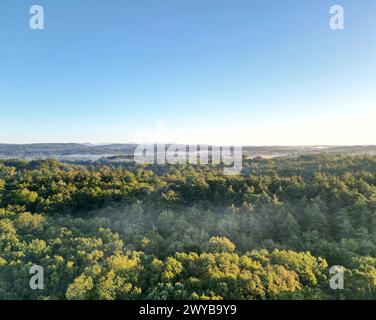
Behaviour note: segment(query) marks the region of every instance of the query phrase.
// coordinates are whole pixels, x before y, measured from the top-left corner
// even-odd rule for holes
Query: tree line
[[[76,164],[59,162],[55,160],[26,161],[14,159],[0,161],[0,299],[375,299],[376,293],[376,156],[313,155],[290,158],[260,159],[246,160],[242,174],[237,176],[225,176],[220,168],[213,166],[139,166],[132,164],[91,162]],[[43,266],[45,273],[45,290],[29,290],[29,267],[36,264]],[[345,268],[345,289],[336,291],[329,288],[329,267],[339,264]]]

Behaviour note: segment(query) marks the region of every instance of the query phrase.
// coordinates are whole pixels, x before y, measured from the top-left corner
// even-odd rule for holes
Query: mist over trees
[[[55,160],[40,160],[36,161],[8,160],[0,161],[0,299],[376,299],[376,156],[309,155],[295,158],[255,159],[246,161],[241,176],[224,176],[222,169],[212,166],[138,166],[129,164],[88,162],[84,165],[62,163]],[[329,285],[330,276],[329,269],[333,264],[345,267],[345,290],[332,290]],[[33,265],[44,266],[45,290],[31,290],[29,268]]]

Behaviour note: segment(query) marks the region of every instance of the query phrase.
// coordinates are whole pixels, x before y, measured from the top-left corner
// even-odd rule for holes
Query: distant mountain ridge
[[[27,158],[57,156],[84,155],[96,155],[129,154],[133,154],[137,144],[120,144],[98,145],[93,145],[73,143],[38,143],[34,144],[0,144],[0,157],[3,158],[16,157]]]
[[[29,159],[52,158],[62,159],[71,158],[79,159],[81,158],[85,159],[89,158],[96,159],[122,155],[133,155],[138,144],[133,143],[127,144],[111,144],[95,145],[75,143],[37,143],[33,144],[0,144],[0,159],[19,158]],[[376,145],[370,146],[243,146],[243,154],[247,157],[272,157],[294,155],[314,154],[323,153],[360,154],[376,154]]]

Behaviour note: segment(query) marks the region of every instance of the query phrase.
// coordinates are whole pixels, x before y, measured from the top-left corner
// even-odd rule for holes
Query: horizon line
[[[167,142],[148,142],[144,143],[132,142],[111,142],[103,143],[81,142],[41,142],[19,143],[6,143],[0,142],[0,146],[15,146],[38,145],[77,145],[84,145],[90,147],[106,146],[115,145],[155,145],[159,144],[163,145],[183,145],[187,146],[194,145],[213,146],[246,147],[309,147],[325,147],[329,148],[336,147],[376,147],[376,144],[290,144],[292,145],[286,144],[247,144],[240,145],[234,144],[227,144],[189,143]]]

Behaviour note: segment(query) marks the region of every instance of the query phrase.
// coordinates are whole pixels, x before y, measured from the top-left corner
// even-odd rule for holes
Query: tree
[[[217,253],[226,252],[230,253],[234,252],[236,247],[235,246],[230,240],[224,237],[211,237],[207,245],[207,252]]]

